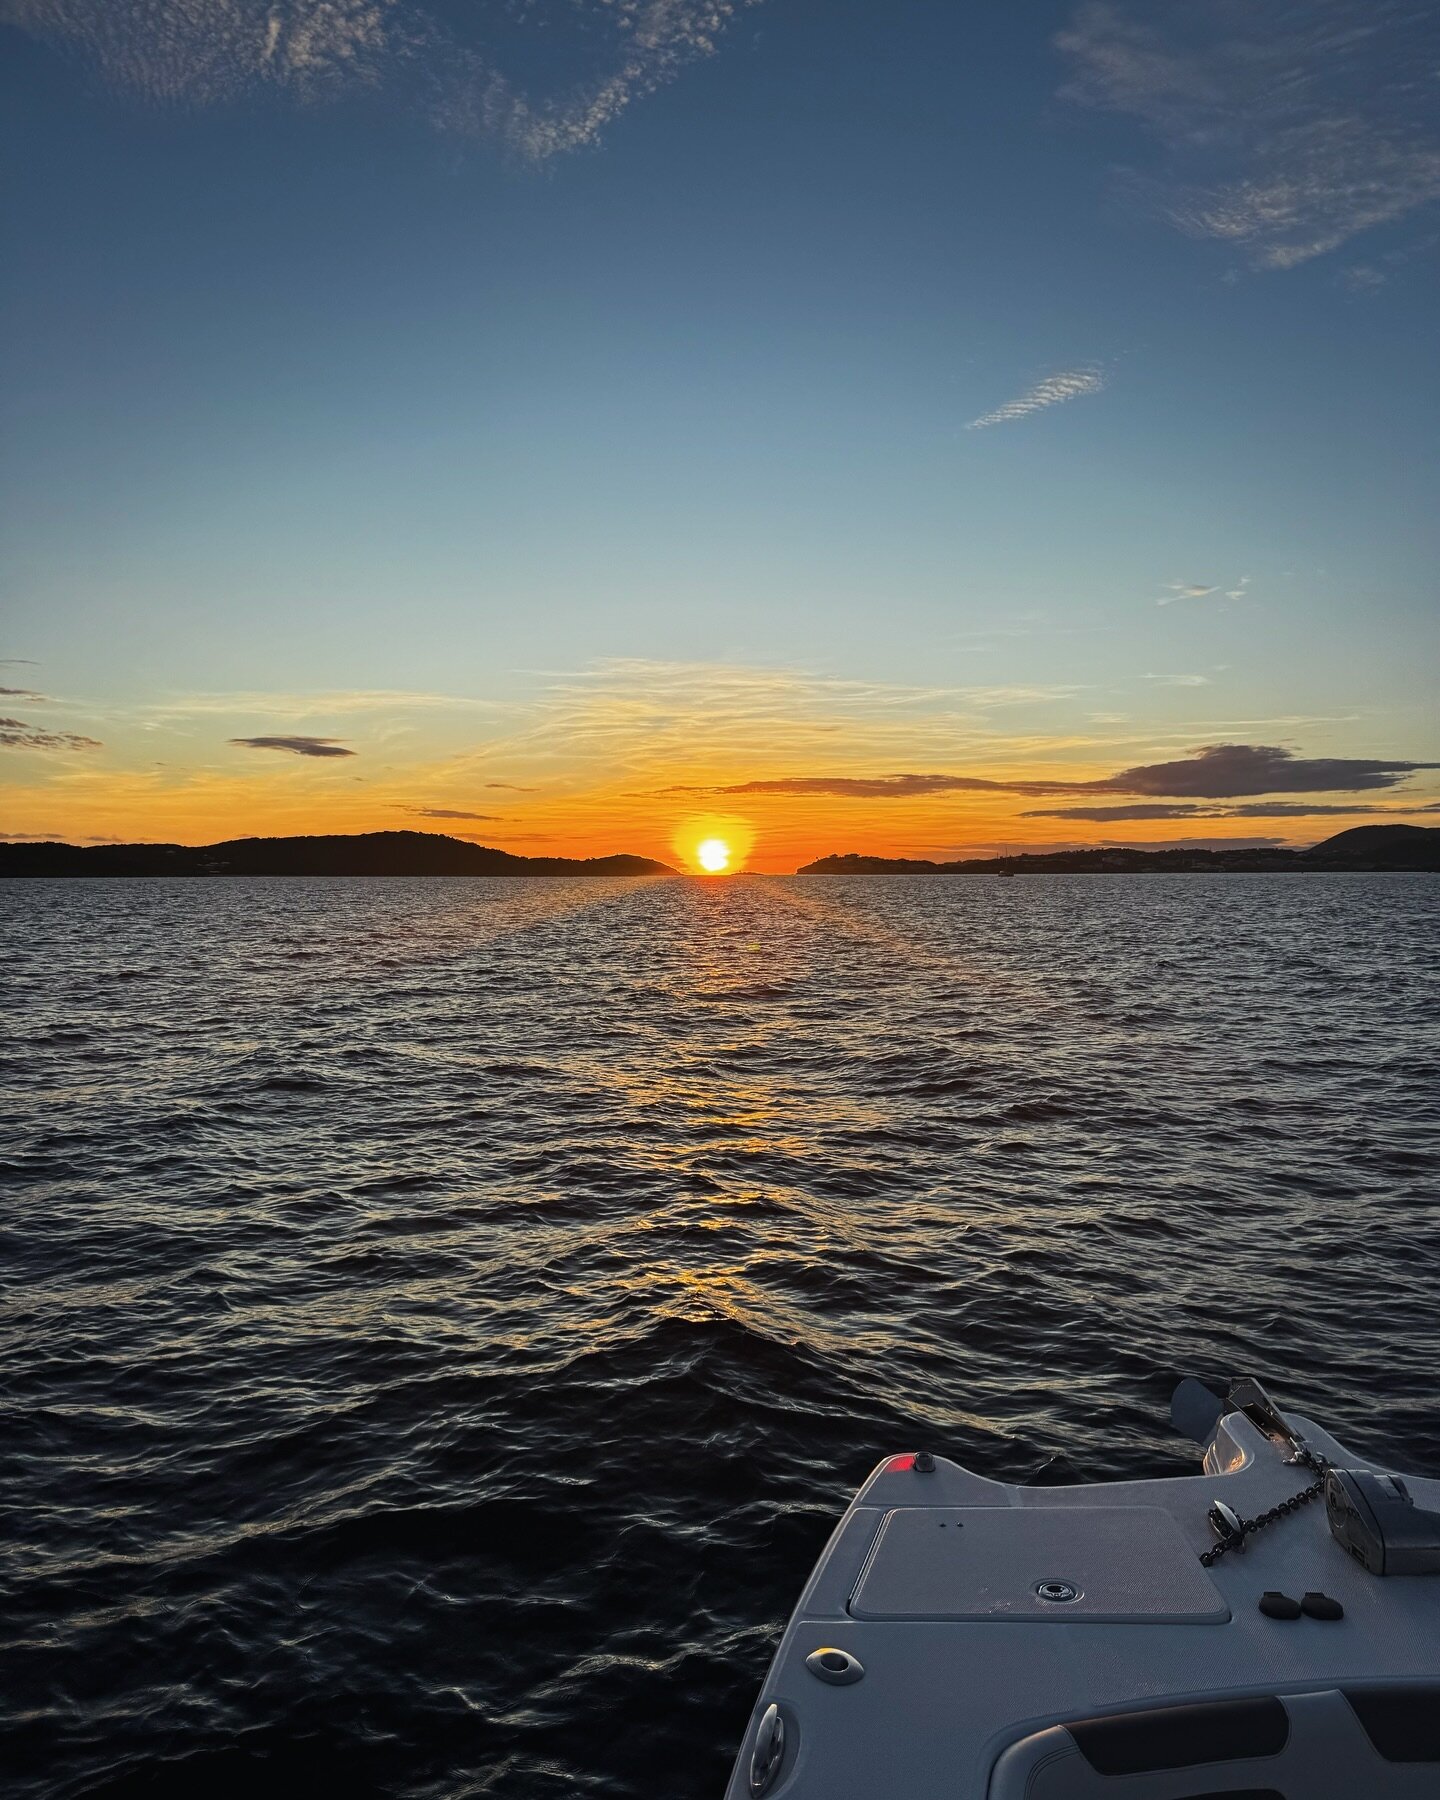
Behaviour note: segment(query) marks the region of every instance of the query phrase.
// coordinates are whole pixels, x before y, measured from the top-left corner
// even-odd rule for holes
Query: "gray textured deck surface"
[[[1305,1485],[1306,1478],[1246,1416],[1234,1412],[1222,1420],[1206,1473],[1178,1479],[1058,1488],[1010,1488],[937,1458],[933,1472],[917,1473],[906,1456],[883,1461],[855,1497],[810,1579],[766,1678],[726,1798],[749,1800],[747,1772],[755,1727],[766,1705],[778,1702],[788,1730],[784,1768],[765,1800],[986,1800],[997,1759],[1007,1746],[1066,1719],[1187,1701],[1440,1679],[1440,1577],[1371,1577],[1332,1540],[1319,1501],[1274,1525],[1207,1572],[1197,1558],[1213,1541],[1205,1519],[1210,1499],[1221,1496],[1242,1515],[1254,1516]],[[1346,1607],[1340,1622],[1271,1620],[1256,1609],[1265,1589],[1327,1592]],[[829,1686],[806,1670],[804,1657],[825,1644],[851,1652],[866,1671],[852,1686]],[[1308,1420],[1291,1418],[1317,1451],[1341,1467],[1369,1466]],[[1035,1597],[1036,1582],[1072,1582],[1085,1598],[1061,1607]],[[1440,1509],[1440,1482],[1406,1477],[1418,1506]],[[1097,1508],[1120,1520],[1120,1528],[1094,1526]],[[974,1554],[955,1546],[973,1531]]]

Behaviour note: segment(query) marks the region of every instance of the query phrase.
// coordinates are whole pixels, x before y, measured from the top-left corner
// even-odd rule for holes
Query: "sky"
[[[758,871],[845,851],[936,857],[1102,843],[1318,841],[1336,830],[1439,810],[1436,305],[1440,255],[1440,13],[1429,0],[1028,0],[1024,6],[861,0],[0,0],[0,132],[6,157],[0,455],[0,837],[194,842],[290,832],[431,829],[524,853],[685,855],[701,835],[727,836]]]

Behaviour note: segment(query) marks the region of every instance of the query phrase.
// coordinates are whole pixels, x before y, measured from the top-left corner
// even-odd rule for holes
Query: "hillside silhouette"
[[[585,859],[519,856],[437,833],[390,831],[358,834],[235,839],[205,846],[150,844],[75,846],[57,842],[0,844],[0,877],[278,876],[473,876],[504,877],[567,876],[635,877],[674,874],[669,865],[644,857],[624,854]]]
[[[1400,824],[1357,826],[1306,849],[1276,847],[1217,849],[1160,845],[1151,850],[1111,847],[944,862],[856,855],[830,855],[803,866],[798,874],[945,874],[1169,872],[1363,872],[1440,870],[1440,829]]]

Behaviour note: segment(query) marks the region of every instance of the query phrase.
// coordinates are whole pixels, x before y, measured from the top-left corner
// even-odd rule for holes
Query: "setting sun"
[[[676,826],[670,842],[681,866],[700,874],[711,875],[734,874],[746,868],[756,841],[756,831],[751,821],[733,814],[715,812],[690,816]]]

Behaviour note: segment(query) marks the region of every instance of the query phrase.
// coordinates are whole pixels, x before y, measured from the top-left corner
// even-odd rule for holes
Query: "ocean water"
[[[665,881],[181,881],[0,883],[5,988],[0,1457],[0,1757],[17,1800],[315,1795],[693,1798],[718,1794],[780,1628],[834,1520],[880,1455],[925,1444],[999,1477],[1136,1475],[1194,1466],[1164,1423],[1174,1377],[1252,1371],[1364,1452],[1440,1474],[1440,1243],[1436,1175],[1440,1114],[1440,882],[1422,875]]]

